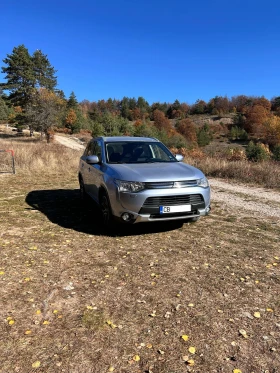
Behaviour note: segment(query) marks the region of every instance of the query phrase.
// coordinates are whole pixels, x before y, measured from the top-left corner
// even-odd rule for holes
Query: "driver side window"
[[[93,155],[94,155],[98,156],[100,163],[102,160],[102,150],[101,143],[98,141],[96,141],[92,144],[94,144],[93,151]]]
[[[85,152],[85,156],[87,156],[94,155],[94,151],[93,153],[94,147],[94,143],[92,142],[90,142],[87,147],[86,151]]]

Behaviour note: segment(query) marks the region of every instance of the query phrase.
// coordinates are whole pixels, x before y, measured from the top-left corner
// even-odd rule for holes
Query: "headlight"
[[[209,187],[209,183],[206,177],[202,178],[197,180],[197,185],[200,187],[205,188]]]
[[[119,180],[115,180],[115,182],[117,185],[120,192],[130,192],[134,193],[139,192],[145,189],[145,184],[142,182],[132,182]]]

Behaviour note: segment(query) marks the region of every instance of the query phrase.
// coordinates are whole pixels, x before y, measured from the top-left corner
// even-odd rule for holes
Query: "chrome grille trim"
[[[198,194],[194,194],[192,195],[186,195],[170,196],[148,197],[145,201],[143,205],[143,207],[149,207],[168,206],[190,204],[194,205],[199,204],[204,202],[202,195]]]
[[[174,181],[168,182],[170,181],[162,182],[146,182],[145,185],[146,189],[161,189],[176,188],[180,188],[193,187],[197,186],[197,180],[187,180],[183,181],[178,181],[172,182]]]

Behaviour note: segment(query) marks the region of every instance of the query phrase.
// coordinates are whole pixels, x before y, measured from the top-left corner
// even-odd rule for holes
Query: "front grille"
[[[166,196],[152,197],[148,197],[145,201],[143,205],[144,208],[147,207],[170,206],[181,205],[189,204],[194,205],[200,204],[204,202],[202,195],[198,194],[194,194],[192,195],[184,195]]]
[[[146,182],[145,184],[145,188],[148,189],[160,189],[173,188],[174,183],[173,181],[171,182]]]
[[[146,182],[145,185],[146,189],[158,189],[177,188],[181,188],[192,187],[197,186],[197,180],[187,180],[183,181],[175,181],[157,182]]]

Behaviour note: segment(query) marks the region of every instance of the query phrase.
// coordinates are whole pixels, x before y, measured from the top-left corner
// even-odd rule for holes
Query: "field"
[[[1,323],[0,372],[85,373],[162,373],[205,372],[280,373],[280,244],[280,229],[279,218],[253,215],[239,207],[228,206],[216,199],[212,205],[212,214],[193,224],[155,224],[124,227],[114,234],[108,235],[101,228],[99,211],[93,206],[83,207],[79,199],[77,176],[77,167],[80,151],[67,149],[57,144],[48,145],[31,139],[0,138],[0,148],[13,148],[16,153],[16,174],[0,174],[0,248],[1,252],[0,271],[0,317]]]

